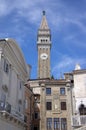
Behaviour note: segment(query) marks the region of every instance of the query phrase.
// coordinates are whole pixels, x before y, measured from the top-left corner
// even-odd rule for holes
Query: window
[[[47,95],[51,95],[51,88],[46,88],[46,93]]]
[[[39,127],[38,126],[34,126],[34,130],[39,130]]]
[[[80,115],[86,115],[86,106],[85,108],[84,104],[81,104],[80,108],[79,109]]]
[[[23,85],[24,87],[24,82],[20,80],[19,83],[19,89],[22,90]]]
[[[61,130],[67,130],[67,122],[66,118],[61,118]]]
[[[47,126],[47,130],[52,130],[52,118],[47,118],[47,123],[46,121]]]
[[[1,101],[5,102],[6,100],[6,96],[3,92],[1,95]]]
[[[46,102],[46,110],[52,110],[52,102]]]
[[[54,118],[54,130],[60,130],[60,122],[59,118]]]
[[[65,94],[65,88],[60,88],[60,94],[63,95]]]
[[[20,80],[20,84],[19,88],[21,91],[22,84]]]
[[[8,75],[9,69],[9,65],[6,59],[4,61],[4,73],[5,71]]]
[[[20,105],[18,109],[20,113],[21,110]]]
[[[66,102],[61,102],[61,110],[66,110]]]
[[[47,130],[67,130],[67,119],[65,118],[47,118],[46,120],[46,124]]]
[[[36,111],[35,115],[35,119],[38,119],[38,113]]]
[[[28,109],[28,99],[25,99],[25,109]]]

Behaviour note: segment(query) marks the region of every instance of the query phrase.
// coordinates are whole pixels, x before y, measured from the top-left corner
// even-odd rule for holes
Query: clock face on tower
[[[46,60],[48,57],[49,56],[45,53],[42,53],[40,56],[41,59]]]

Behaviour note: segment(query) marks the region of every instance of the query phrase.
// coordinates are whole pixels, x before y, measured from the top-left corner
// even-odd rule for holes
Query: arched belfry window
[[[81,104],[79,108],[80,115],[86,115],[86,108],[84,104]]]

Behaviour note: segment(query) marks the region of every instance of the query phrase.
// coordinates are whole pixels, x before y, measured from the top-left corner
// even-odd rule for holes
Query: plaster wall
[[[3,119],[3,121],[0,117],[0,130],[24,130],[24,127],[23,126],[19,126],[11,122],[7,121]]]
[[[77,112],[79,108],[82,103],[86,106],[86,73],[82,73],[84,74],[78,74],[74,75],[74,90],[75,98],[76,106],[76,110]]]

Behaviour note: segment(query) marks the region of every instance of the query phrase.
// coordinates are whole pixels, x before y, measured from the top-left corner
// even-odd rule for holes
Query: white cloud
[[[15,24],[15,28],[12,28],[12,32],[15,32],[15,29],[17,30],[18,28],[17,29],[16,25],[21,25],[22,28],[22,24],[20,20],[22,18],[29,23],[36,25],[37,25],[41,24],[39,23],[41,18],[42,11],[43,9],[46,10],[47,16],[48,21],[50,25],[50,28],[54,29],[56,32],[60,30],[60,31],[65,30],[65,34],[67,29],[68,29],[67,36],[65,36],[64,40],[70,40],[74,39],[75,42],[76,34],[74,34],[72,35],[70,31],[71,25],[72,24],[73,24],[77,27],[84,33],[86,33],[86,26],[84,24],[82,19],[83,19],[85,15],[86,17],[86,13],[83,13],[83,16],[81,12],[78,13],[76,10],[70,9],[70,6],[66,5],[62,0],[39,0],[35,0],[34,2],[30,0],[22,0],[24,1],[18,0],[13,0],[15,1],[9,0],[0,0],[0,16],[5,16],[9,14],[12,14],[13,11],[15,11],[15,16],[13,16],[12,20],[13,20]],[[9,30],[11,30],[10,27],[9,25]]]
[[[67,41],[72,40],[76,38],[77,34],[68,34],[64,37],[64,41]]]
[[[71,23],[76,25],[77,26],[84,32],[86,32],[86,27],[83,23],[82,21],[81,23],[81,19],[75,19],[77,18],[73,19],[69,18],[71,19],[67,18],[65,18],[65,23],[66,21],[68,25],[68,23],[72,24]]]
[[[83,65],[86,64],[86,60],[84,59],[82,59],[78,58],[78,59],[73,57],[73,58],[66,55],[64,55],[58,63],[57,61],[55,65],[52,69],[52,73],[54,74],[55,73],[57,77],[60,73],[60,72],[64,73],[65,72],[69,72],[75,69],[75,65],[78,64],[80,64],[82,69],[82,65]]]
[[[68,6],[60,0],[56,1],[55,0],[51,1],[47,0],[40,0],[40,1],[38,0],[34,1],[34,2],[30,0],[23,0],[25,1],[17,0],[13,0],[15,1],[9,0],[0,0],[0,16],[4,16],[5,15],[10,14],[13,12],[11,11],[16,11],[16,14],[20,16],[25,17],[25,19],[28,19],[31,23],[31,21],[35,23],[34,24],[39,21],[41,12],[43,9],[47,11],[48,13],[49,22],[50,20],[53,26],[55,26],[59,27],[60,24],[60,26],[64,24],[64,22],[68,22],[76,24],[80,27],[84,29],[84,25],[80,22],[75,20],[78,18],[81,18],[79,17],[83,14],[79,14],[78,16],[78,12],[76,12],[72,11],[72,13],[68,10],[70,10],[70,7]],[[73,20],[72,18],[73,15]]]
[[[0,16],[2,16],[7,15],[10,11],[11,13],[11,10],[10,5],[8,9],[8,3],[4,1],[1,1],[0,4]]]
[[[24,10],[25,15],[29,13],[27,12],[31,10],[31,8],[34,9],[31,7],[35,6],[33,5],[37,3],[29,0],[25,0],[21,2],[21,0],[17,0],[13,1],[9,0],[2,0],[4,1],[0,0],[0,16],[5,16],[3,15],[11,14],[14,9],[14,11],[23,12]]]

